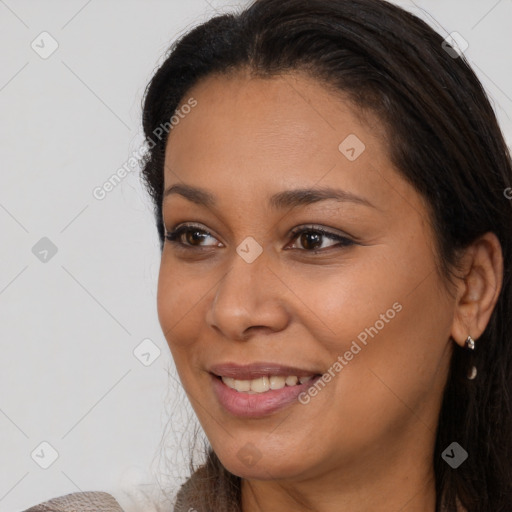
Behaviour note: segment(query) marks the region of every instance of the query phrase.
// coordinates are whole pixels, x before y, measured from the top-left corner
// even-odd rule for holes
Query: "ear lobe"
[[[463,347],[469,334],[475,339],[482,335],[488,323],[501,292],[503,277],[503,256],[500,242],[494,233],[489,232],[483,235],[467,248],[463,257],[463,273],[458,284],[457,300],[451,334],[456,343]]]

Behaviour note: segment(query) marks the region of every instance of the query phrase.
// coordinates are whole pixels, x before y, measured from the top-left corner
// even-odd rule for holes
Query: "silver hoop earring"
[[[468,336],[465,343],[466,348],[472,352],[474,351],[475,347],[475,342],[473,338],[469,335]],[[472,365],[467,375],[468,380],[472,380],[476,378],[477,374],[477,369],[475,365]]]

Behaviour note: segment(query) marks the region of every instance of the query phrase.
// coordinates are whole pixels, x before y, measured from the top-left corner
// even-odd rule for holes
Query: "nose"
[[[210,306],[207,311],[206,321],[209,326],[219,331],[224,337],[238,341],[248,341],[254,334],[277,332],[285,328],[289,321],[289,314],[286,307],[286,295],[289,291],[279,278],[268,265],[268,259],[264,252],[253,263],[248,263],[236,253],[233,259],[233,264],[223,278],[219,281],[215,295]]]

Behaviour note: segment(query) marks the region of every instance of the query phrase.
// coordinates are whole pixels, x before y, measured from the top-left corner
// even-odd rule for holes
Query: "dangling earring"
[[[465,344],[466,348],[472,352],[474,351],[475,347],[475,342],[473,338],[469,335],[465,342]],[[475,378],[477,374],[477,369],[475,365],[472,365],[469,371],[468,370],[467,378],[470,380],[476,379]],[[472,356],[471,359],[472,361]]]

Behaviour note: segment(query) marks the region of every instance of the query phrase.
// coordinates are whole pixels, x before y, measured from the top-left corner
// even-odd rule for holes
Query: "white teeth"
[[[269,377],[266,376],[250,380],[240,380],[228,377],[222,377],[222,381],[229,387],[239,392],[244,392],[250,394],[263,393],[272,390],[277,390],[282,389],[286,386],[293,386],[307,382],[313,378],[313,376],[302,377],[298,378],[297,376],[271,376]]]
[[[288,386],[292,386],[296,385],[298,381],[298,377],[294,376],[288,376],[286,379],[286,385]]]
[[[286,384],[286,378],[283,376],[271,376],[270,379],[270,389],[275,390],[284,388]]]
[[[222,377],[223,382],[229,387],[235,389],[235,380],[234,378],[226,377]]]
[[[254,392],[261,393],[267,391],[270,389],[269,382],[269,378],[265,376],[264,377],[253,379],[250,384],[250,387],[251,391],[256,391]]]
[[[251,388],[251,381],[243,380],[239,380],[235,379],[234,382],[234,389],[235,389],[240,392],[246,392],[250,390]]]

